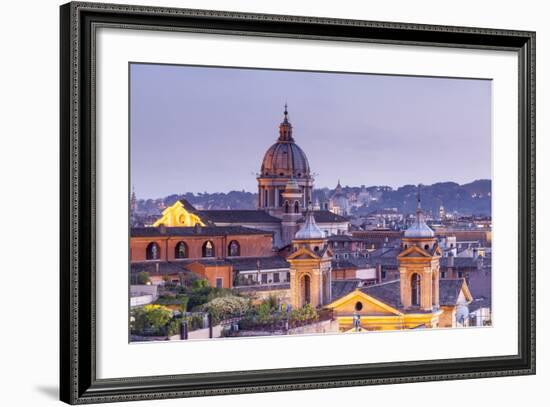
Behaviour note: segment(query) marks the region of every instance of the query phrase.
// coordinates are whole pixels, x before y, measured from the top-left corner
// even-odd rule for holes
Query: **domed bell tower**
[[[293,248],[293,252],[287,259],[290,265],[291,301],[293,307],[297,308],[309,303],[312,307],[317,308],[331,301],[331,287],[332,255],[327,245],[327,239],[316,224],[312,211],[308,209],[304,224],[296,234],[292,242]]]
[[[288,181],[293,180],[292,188],[297,188],[301,195],[299,199],[299,207],[302,212],[311,199],[313,186],[313,182],[308,161],[304,152],[295,142],[293,135],[293,128],[288,115],[288,106],[285,104],[284,117],[279,127],[279,136],[277,142],[268,149],[264,156],[260,172],[257,177],[258,183],[258,208],[265,210],[274,216],[282,218],[285,213],[285,203],[287,199],[283,196],[286,192]],[[297,196],[292,197],[293,202]],[[291,192],[296,195],[296,190]]]
[[[404,233],[401,246],[402,250],[397,257],[400,275],[400,290],[402,306],[406,309],[416,309],[424,311],[432,311],[439,308],[439,277],[441,250],[437,243],[434,232],[425,222],[420,205],[420,197],[419,194],[415,221]]]

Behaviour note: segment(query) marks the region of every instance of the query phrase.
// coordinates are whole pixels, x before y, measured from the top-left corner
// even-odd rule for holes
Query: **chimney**
[[[449,256],[447,258],[447,266],[450,268],[454,267],[454,257],[451,252],[450,254],[449,252]]]

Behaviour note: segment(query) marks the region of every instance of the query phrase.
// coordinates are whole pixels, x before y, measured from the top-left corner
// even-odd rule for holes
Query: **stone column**
[[[301,294],[300,290],[301,290],[300,282],[298,278],[296,270],[292,269],[290,271],[290,276],[291,304],[293,308],[293,309],[301,307],[300,306],[300,300]]]
[[[407,270],[404,268],[400,268],[400,284],[401,302],[403,307],[407,308],[411,306],[411,288],[410,275],[407,274]]]
[[[427,310],[431,310],[433,305],[432,304],[432,275],[430,269],[426,269],[421,273],[422,278],[421,285],[421,300],[420,304],[422,309]]]
[[[320,289],[319,284],[320,280],[319,271],[318,269],[316,270],[311,270],[313,271],[311,275],[310,282],[310,292],[311,300],[310,304],[313,308],[317,308],[319,306],[320,302]]]
[[[433,282],[433,290],[432,294],[433,298],[432,300],[434,308],[439,308],[439,267],[435,267],[433,273],[433,278],[432,276]]]

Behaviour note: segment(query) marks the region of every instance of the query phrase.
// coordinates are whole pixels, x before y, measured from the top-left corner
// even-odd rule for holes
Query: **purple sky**
[[[491,178],[491,80],[481,80],[306,72],[131,64],[131,181],[139,198],[153,198],[184,192],[227,192],[231,190],[257,191],[255,175],[259,170],[265,151],[276,141],[285,103],[287,100],[296,143],[305,151],[315,176],[315,187],[334,187],[340,178],[343,185],[380,185],[429,184],[441,181],[469,182],[481,178]]]

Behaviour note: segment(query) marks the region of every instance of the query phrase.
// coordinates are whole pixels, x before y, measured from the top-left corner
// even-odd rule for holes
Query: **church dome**
[[[300,240],[322,239],[326,236],[317,225],[314,218],[313,213],[309,210],[308,210],[304,224],[299,231],[295,234],[295,239]]]
[[[310,168],[305,154],[301,148],[293,142],[277,142],[268,149],[264,157],[261,168],[261,176],[273,176],[296,177],[300,178],[309,176],[310,172]]]
[[[423,220],[419,221],[421,222],[417,221],[407,229],[404,233],[404,237],[409,238],[434,238],[434,232]]]
[[[346,195],[343,191],[342,187],[339,179],[335,191],[331,196],[329,200],[330,210],[339,215],[348,215],[349,205],[348,199]]]
[[[289,177],[304,178],[310,176],[310,167],[305,153],[294,141],[292,134],[292,126],[288,119],[288,112],[285,104],[284,119],[279,128],[279,137],[276,143],[271,146],[265,154],[261,167],[261,177]]]
[[[415,221],[404,233],[404,238],[433,238],[435,235],[434,231],[426,224],[420,205],[420,195],[418,195],[418,201],[416,213],[416,217]]]

